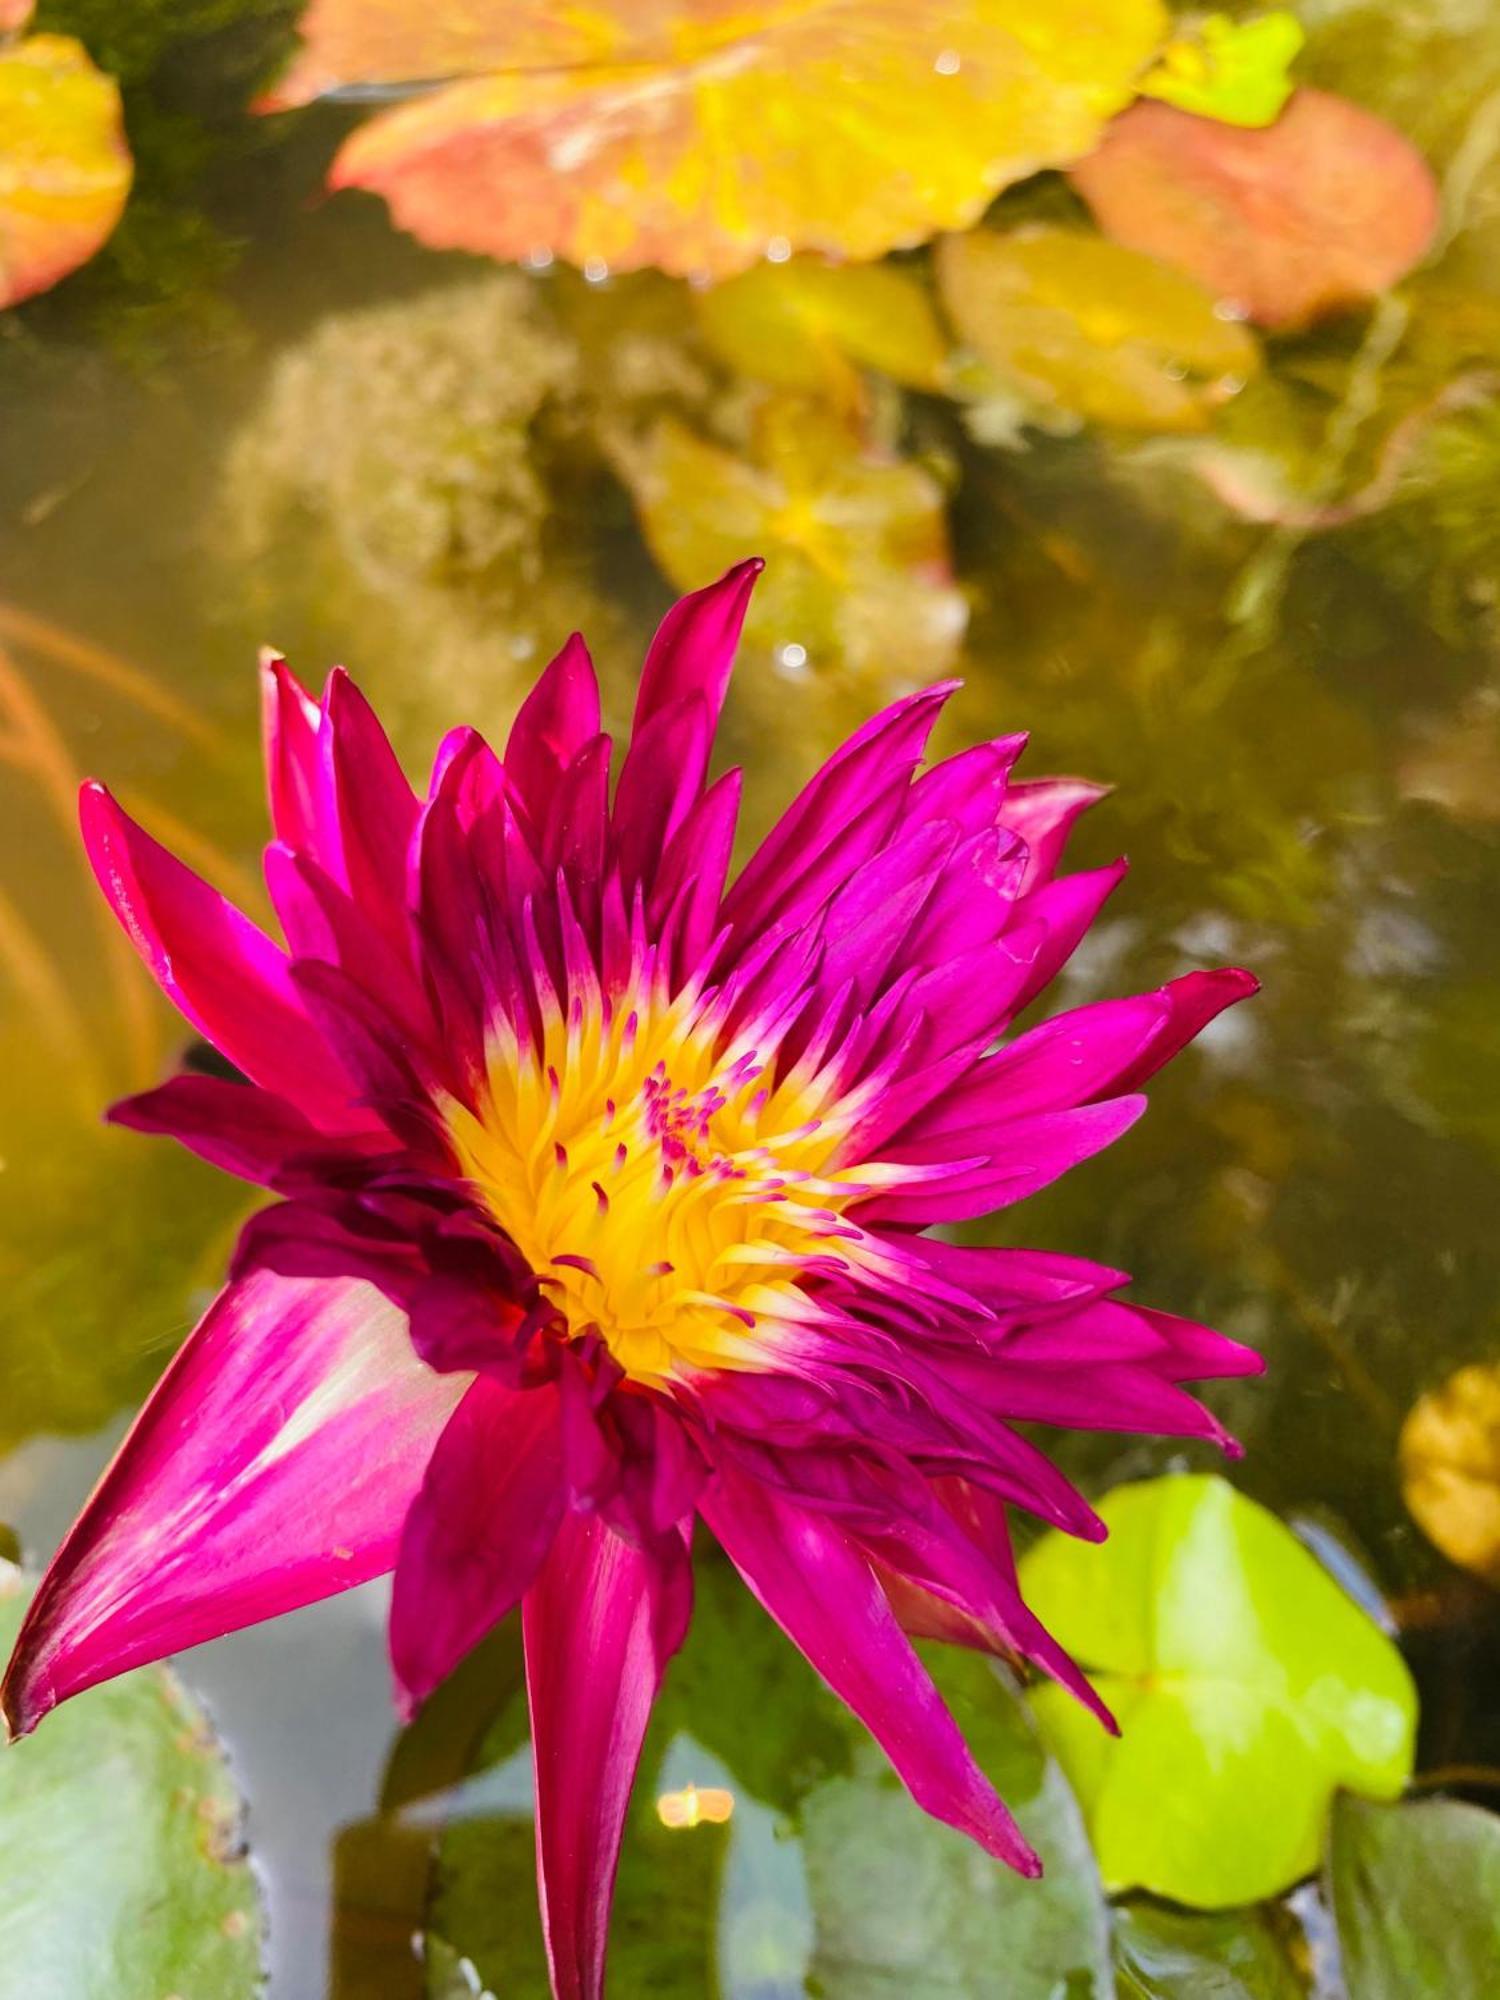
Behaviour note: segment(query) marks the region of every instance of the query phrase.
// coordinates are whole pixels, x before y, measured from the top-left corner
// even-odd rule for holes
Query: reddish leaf
[[[1296,91],[1276,124],[1249,130],[1198,117],[1160,102],[1139,102],[1115,121],[1097,150],[1070,172],[1104,232],[1117,241],[1174,264],[1266,327],[1294,328],[1377,294],[1401,278],[1430,247],[1440,215],[1437,186],[1426,161],[1404,136],[1373,114],[1333,94],[1307,89]]]

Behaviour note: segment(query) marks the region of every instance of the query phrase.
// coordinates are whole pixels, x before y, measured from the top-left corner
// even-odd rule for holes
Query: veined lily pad
[[[1490,2000],[1500,1971],[1500,1819],[1473,1806],[1433,1799],[1386,1808],[1343,1797],[1335,1807],[1325,1886],[1337,1923],[1348,2000]]]
[[[314,0],[302,22],[303,49],[269,107],[300,103],[338,86],[453,80],[382,113],[345,142],[330,178],[384,195],[398,223],[427,243],[515,259],[543,249],[582,265],[726,276],[769,254],[809,249],[866,260],[974,220],[1004,185],[1087,152],[1165,36],[1161,0],[876,0],[602,0],[583,8],[538,0],[481,0],[462,9],[420,8],[379,0]]]
[[[205,1717],[169,1671],[153,1667],[87,1692],[50,1715],[35,1735],[0,1750],[0,1984],[6,2000],[197,2000],[247,2000],[261,1991],[262,1918],[258,1890],[240,1842],[240,1802]],[[17,1569],[0,1565],[0,1650],[9,1653],[30,1593]]]
[[[983,230],[944,240],[937,262],[944,300],[962,338],[1001,380],[1039,406],[1105,424],[1164,433],[1205,429],[1211,409],[1235,393],[1260,365],[1259,345],[1245,328],[1216,314],[1213,300],[1199,285],[1154,259],[1080,231],[1048,227],[1002,234]]]
[[[42,34],[0,47],[0,309],[47,289],[91,257],[111,233],[122,213],[132,178],[132,162],[124,137],[117,85],[93,66],[81,45],[68,36]],[[16,12],[7,24],[18,25],[25,16]]]
[[[1111,1539],[1099,1547],[1048,1534],[1022,1562],[1022,1582],[1031,1605],[1086,1669],[1122,1726],[1115,1740],[1055,1686],[1039,1688],[1033,1701],[1039,1724],[1079,1793],[1105,1881],[1112,1888],[1143,1887],[1187,1905],[1211,1908],[1262,1899],[1309,1872],[1319,1860],[1330,1799],[1341,1786],[1381,1799],[1399,1795],[1411,1768],[1417,1698],[1397,1650],[1285,1527],[1219,1477],[1166,1477],[1116,1489],[1100,1506]]]

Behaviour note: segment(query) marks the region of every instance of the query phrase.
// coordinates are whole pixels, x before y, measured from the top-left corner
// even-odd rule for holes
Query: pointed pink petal
[[[24,1623],[0,1696],[11,1732],[24,1735],[55,1703],[125,1670],[325,1597],[392,1568],[402,1524],[440,1431],[465,1385],[465,1378],[433,1374],[414,1358],[401,1314],[364,1281],[290,1279],[260,1270],[228,1286],[166,1372],[45,1575]]]
[[[901,1629],[867,1557],[828,1519],[800,1509],[731,1468],[724,1467],[699,1501],[704,1518],[760,1602],[837,1694],[874,1734],[917,1803],[934,1816],[968,1834],[986,1851],[1028,1875],[1040,1873],[1040,1864],[971,1755],[953,1719]]]
[[[892,1187],[857,1210],[860,1222],[917,1226],[969,1219],[1027,1198],[1118,1140],[1145,1113],[1146,1097],[1129,1095],[1068,1109],[907,1138],[882,1149],[885,1160],[923,1166],[953,1162],[951,1173]]]
[[[318,734],[321,718],[320,708],[281,659],[268,651],[261,660],[262,724],[271,822],[277,838],[297,850],[316,846],[318,817]]]
[[[1106,903],[1127,873],[1127,863],[1122,859],[1106,867],[1058,878],[1017,899],[1013,907],[1012,926],[1040,921],[1044,933],[1033,960],[1030,976],[1021,988],[1012,1011],[1017,1013],[1041,992],[1071,956]]]
[[[678,600],[663,618],[648,651],[641,678],[632,732],[639,732],[655,715],[683,700],[695,697],[702,699],[713,733],[724,701],[751,594],[765,563],[757,556],[737,564],[715,583]]]
[[[1023,892],[1037,889],[1053,878],[1072,828],[1081,814],[1105,796],[1108,789],[1079,779],[1057,778],[1016,782],[1009,787],[1000,813],[1001,823],[1024,838],[1030,853],[1022,886]]]
[[[407,1517],[396,1569],[390,1624],[390,1655],[407,1712],[422,1702],[484,1635],[520,1601],[545,1558],[560,1521],[564,1498],[562,1448],[557,1392],[553,1385],[518,1392],[481,1377],[472,1383],[436,1445],[420,1491]]]
[[[537,826],[544,822],[553,791],[564,769],[600,730],[599,692],[592,662],[581,636],[574,634],[543,672],[517,714],[502,757],[506,778],[525,815]]]
[[[753,941],[771,925],[793,926],[822,906],[868,857],[883,846],[909,798],[912,776],[940,710],[958,684],[945,682],[903,698],[869,720],[821,767],[750,859],[726,897],[724,916],[743,940]]]
[[[312,856],[348,893],[367,919],[384,933],[393,948],[404,956],[409,947],[405,917],[408,860],[418,815],[418,803],[385,732],[368,701],[345,672],[337,667],[330,676],[324,704],[322,797],[331,822],[320,829],[320,848]]]
[[[336,1139],[309,1124],[286,1100],[254,1085],[183,1072],[154,1089],[118,1102],[109,1109],[109,1121],[136,1132],[168,1135],[214,1165],[251,1182],[273,1186],[295,1160],[329,1155],[336,1145],[340,1152],[369,1149],[377,1141],[352,1134]]]
[[[666,1664],[684,1637],[691,1609],[691,1572],[684,1542],[674,1534],[650,1551],[626,1543],[596,1515],[568,1512],[549,1556],[524,1601],[523,1618],[536,1785],[537,1843],[543,1922],[556,2000],[601,2000],[608,1921],[627,1805],[649,1717]]]
[[[136,949],[165,992],[192,1026],[253,1080],[287,1099],[317,1123],[347,1124],[351,1089],[297,994],[285,954],[243,914],[141,829],[99,784],[88,783],[80,794],[80,821],[87,855],[101,887]]]

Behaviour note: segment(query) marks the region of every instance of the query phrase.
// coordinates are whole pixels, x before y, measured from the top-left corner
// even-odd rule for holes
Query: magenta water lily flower
[[[425,799],[414,796],[373,713],[341,671],[315,704],[278,660],[264,668],[273,839],[265,869],[284,949],[150,838],[96,785],[82,795],[83,834],[103,891],[170,999],[244,1080],[186,1073],[115,1108],[117,1122],[177,1140],[281,1197],[246,1226],[228,1284],[172,1363],[55,1559],[33,1603],[0,1696],[11,1730],[24,1734],[58,1701],[122,1671],[394,1570],[389,1642],[400,1703],[409,1710],[514,1606],[521,1606],[533,1733],[541,1904],[559,2000],[601,1994],[609,1904],[629,1792],[654,1696],[690,1618],[692,1526],[701,1518],[763,1606],[880,1742],[918,1803],[1025,1873],[1038,1863],[972,1757],[907,1637],[942,1636],[1040,1667],[1109,1720],[1086,1681],[1021,1602],[1006,1524],[1011,1506],[1086,1538],[1103,1528],[1018,1422],[1224,1438],[1183,1382],[1256,1370],[1255,1355],[1207,1329],[1118,1299],[1124,1274],[1057,1254],[959,1247],[927,1232],[1012,1204],[1119,1137],[1142,1112],[1141,1083],[1253,981],[1241,971],[1196,972],[1150,994],[1077,1008],[1006,1040],[1008,1027],[1071,954],[1123,869],[1055,875],[1068,828],[1097,793],[1077,781],[1013,781],[1021,737],[988,742],[918,772],[946,687],[923,689],[877,714],[823,767],[732,882],[739,774],[708,778],[714,735],[756,562],[671,611],[646,658],[630,744],[613,791],[593,669],[577,638],[546,668],[499,757],[469,728],[443,740]]]

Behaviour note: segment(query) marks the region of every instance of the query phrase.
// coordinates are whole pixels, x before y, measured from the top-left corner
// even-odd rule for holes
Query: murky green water
[[[71,832],[76,779],[95,772],[217,879],[253,900],[262,809],[255,755],[255,648],[274,641],[309,679],[344,658],[389,715],[414,769],[452,720],[502,734],[532,671],[577,622],[596,635],[615,721],[623,721],[630,665],[671,592],[648,556],[600,436],[655,402],[697,413],[711,397],[676,288],[494,272],[396,238],[376,203],[318,194],[339,113],[244,138],[220,100],[245,51],[233,35],[206,61],[176,55],[159,73],[160,120],[202,112],[209,136],[200,174],[176,172],[142,271],[105,269],[0,328],[0,1512],[31,1556],[45,1557],[133,1409],[214,1287],[245,1194],[166,1146],[99,1128],[100,1106],[163,1073],[182,1037],[107,925]],[[975,445],[944,405],[912,397],[899,436],[948,489],[957,581],[971,609],[945,741],[1030,728],[1029,771],[1074,770],[1117,787],[1078,837],[1081,864],[1129,852],[1133,873],[1056,993],[1059,1004],[1146,986],[1205,961],[1249,963],[1266,985],[1156,1086],[1151,1116],[1125,1143],[1005,1221],[1015,1234],[1132,1269],[1140,1297],[1219,1324],[1265,1349],[1268,1375],[1216,1400],[1247,1446],[1238,1481],[1348,1554],[1392,1601],[1424,1696],[1424,1767],[1499,1763],[1497,1600],[1432,1550],[1403,1508],[1394,1451],[1407,1407],[1462,1362],[1497,1355],[1496,1215],[1500,1212],[1500,419],[1485,401],[1369,518],[1315,532],[1236,521],[1171,454],[1083,433],[1008,450]],[[274,2000],[419,1992],[407,1939],[424,1925],[436,1796],[467,1770],[516,1673],[501,1642],[401,1741],[388,1702],[380,1594],[365,1592],[206,1649],[186,1664],[231,1744],[271,1894]],[[1317,392],[1327,493],[1358,488],[1398,413],[1500,350],[1500,174],[1480,114],[1499,126],[1500,59],[1473,18],[1314,7],[1314,65],[1401,121],[1450,169],[1466,144],[1449,252],[1390,308],[1288,345],[1278,365]],[[723,1934],[621,1991],[703,1992],[710,1960],[733,1995],[790,1993],[805,1957],[806,1890],[785,1841],[753,1832],[851,1754],[796,1680],[751,1650],[716,1720],[713,1675],[692,1683],[704,1726],[680,1708],[663,1784],[744,1785],[751,1798],[725,1862],[719,1833],[658,1831],[659,1865],[680,1909],[707,1906],[706,1877],[727,1866],[731,1912],[773,1908],[781,1967]],[[746,764],[755,827],[868,708],[930,672],[902,656],[854,669],[788,630],[747,653],[728,714],[728,751]],[[508,1796],[501,1757],[474,1812],[518,1811],[507,1921],[531,1925],[524,1789]],[[1178,1462],[1167,1449],[1108,1440],[1068,1460],[1092,1485]],[[195,205],[238,258],[193,254],[175,300],[173,215]],[[1397,19],[1442,81],[1424,96],[1390,35]],[[510,1988],[537,1990],[529,1941]]]

